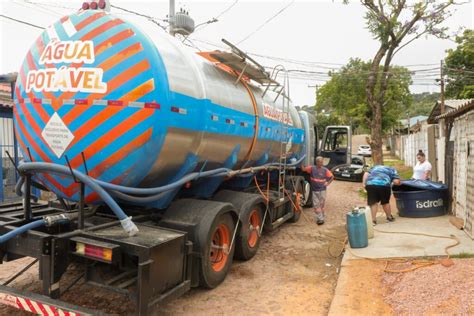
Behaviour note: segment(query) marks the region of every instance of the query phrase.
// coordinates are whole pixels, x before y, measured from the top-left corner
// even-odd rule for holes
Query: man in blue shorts
[[[385,213],[387,220],[391,222],[395,220],[391,212],[390,203],[389,203],[391,195],[391,184],[400,185],[400,178],[396,170],[393,168],[381,165],[376,165],[363,175],[363,185],[367,192],[367,202],[371,209],[373,223],[376,224],[376,217],[378,209],[378,203],[380,202]]]

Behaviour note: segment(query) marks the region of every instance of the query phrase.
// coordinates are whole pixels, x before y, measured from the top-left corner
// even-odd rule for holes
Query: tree
[[[417,93],[412,95],[413,102],[411,107],[407,109],[408,116],[411,117],[422,115],[428,116],[430,113],[433,107],[439,99],[441,93],[434,93],[424,92],[422,93]]]
[[[372,157],[375,164],[383,164],[382,146],[383,116],[383,109],[388,103],[387,93],[389,84],[393,75],[390,71],[390,66],[395,55],[407,45],[424,35],[433,35],[440,38],[447,38],[447,28],[439,25],[452,14],[451,9],[454,4],[454,0],[445,1],[425,0],[410,1],[406,0],[360,0],[362,5],[367,9],[365,19],[369,30],[380,45],[372,61],[366,87],[366,96],[369,109],[371,136],[370,143],[372,150]],[[346,4],[350,0],[345,0]]]
[[[445,60],[445,69],[450,79],[446,87],[446,96],[452,98],[461,99],[474,98],[474,30],[468,29],[460,36],[456,37],[457,49],[451,49],[447,51],[448,54]]]
[[[370,108],[367,102],[366,91],[366,85],[370,72],[371,62],[365,62],[360,59],[350,59],[347,65],[343,66],[340,71],[334,73],[330,73],[331,79],[318,90],[316,109],[318,113],[324,110],[332,113],[340,118],[341,123],[350,125],[355,130],[359,129],[368,130],[371,124]],[[411,104],[411,96],[409,90],[409,86],[411,83],[411,77],[410,72],[406,68],[395,66],[391,66],[390,71],[393,75],[392,79],[389,83],[387,89],[387,103],[383,110],[382,130],[386,131],[395,125],[400,117]]]

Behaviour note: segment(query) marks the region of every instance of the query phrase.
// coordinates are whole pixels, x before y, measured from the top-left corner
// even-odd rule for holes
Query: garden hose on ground
[[[354,253],[350,247],[347,248],[351,255],[357,258],[362,259],[385,262],[384,272],[391,273],[401,273],[413,271],[422,268],[438,264],[449,266],[453,263],[449,261],[451,256],[448,250],[460,244],[459,240],[455,235],[447,236],[435,235],[422,233],[399,231],[385,231],[373,228],[374,230],[380,233],[397,234],[402,234],[423,236],[435,238],[450,239],[455,242],[445,247],[446,258],[444,258],[433,260],[412,260],[409,258],[404,257],[392,258],[373,258],[361,256]],[[345,249],[349,238],[345,236],[344,240],[341,242],[342,246],[341,250],[336,256],[331,253],[331,245],[328,246],[328,255],[334,258],[341,256]],[[389,268],[389,264],[402,264],[404,263],[410,263],[413,267],[404,269],[395,269]],[[335,239],[341,239],[333,236],[329,236]]]

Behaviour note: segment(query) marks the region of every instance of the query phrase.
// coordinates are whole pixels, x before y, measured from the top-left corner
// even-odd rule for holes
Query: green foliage
[[[410,167],[406,166],[403,160],[386,160],[384,163],[385,166],[389,166],[395,168],[397,171],[401,179],[408,179],[412,178],[413,173],[413,169]]]
[[[428,116],[436,103],[439,99],[440,93],[433,93],[423,92],[425,93],[412,94],[412,101],[413,99],[412,105],[408,110],[408,117],[412,117],[420,115],[424,115]]]
[[[450,256],[452,258],[463,259],[474,258],[474,253],[464,252],[460,252],[459,254],[455,254]]]
[[[455,0],[440,1],[430,0],[416,0],[412,1],[400,0],[360,0],[361,5],[365,6],[366,12],[365,18],[367,27],[373,36],[380,44],[371,62],[370,73],[366,82],[367,101],[370,111],[367,116],[371,121],[371,137],[370,144],[372,148],[372,157],[376,163],[383,163],[382,147],[383,143],[382,138],[384,129],[386,130],[394,120],[398,110],[390,107],[391,100],[388,91],[392,82],[396,80],[391,67],[394,56],[403,48],[424,35],[431,35],[441,38],[446,38],[448,29],[441,24],[452,15]],[[343,0],[344,4],[350,0]]]
[[[336,125],[342,125],[344,124],[340,117],[338,116],[333,112],[327,111],[323,109],[317,109],[313,106],[314,107],[303,106],[302,109],[303,110],[308,112],[315,116],[317,123],[317,130],[319,139],[321,139],[327,126]]]
[[[359,188],[358,193],[359,197],[364,198],[362,199],[367,199],[367,191],[363,188],[361,188],[363,187]]]
[[[324,111],[338,118],[342,124],[351,125],[353,129],[368,129],[371,118],[371,108],[367,105],[366,84],[370,70],[371,62],[365,62],[358,58],[350,60],[348,64],[342,67],[340,71],[336,73],[330,73],[331,79],[318,90],[316,108],[316,112]],[[386,102],[383,108],[383,114],[382,125],[384,130],[388,130],[396,124],[401,115],[411,104],[412,99],[409,90],[409,86],[411,82],[411,77],[409,71],[405,68],[397,66],[392,66],[389,71],[393,73],[386,92]]]
[[[319,139],[321,139],[327,126],[336,125],[344,125],[344,122],[342,122],[341,118],[334,113],[328,113],[317,111],[316,117],[317,123],[317,129],[319,137]]]
[[[448,54],[445,60],[446,68],[446,72],[448,73],[450,80],[446,87],[446,96],[450,98],[463,99],[474,98],[474,29],[469,29],[464,31],[463,35],[456,37],[456,41],[457,45],[456,49],[451,49],[447,51]]]

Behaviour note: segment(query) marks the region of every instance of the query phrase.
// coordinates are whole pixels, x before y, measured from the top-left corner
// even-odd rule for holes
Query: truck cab
[[[305,166],[314,164],[314,161],[317,156],[322,156],[324,158],[324,165],[329,169],[341,164],[351,163],[352,153],[352,132],[350,126],[327,126],[320,142],[317,127],[317,121],[314,115],[305,111],[299,111],[299,114],[303,123],[305,137],[304,146],[304,153],[305,157],[303,165]]]
[[[351,141],[352,137],[351,126],[327,126],[324,133],[321,144],[321,147],[318,153],[324,158],[324,164],[328,169],[332,169],[334,167],[338,165],[344,164],[351,163],[351,159],[352,143]]]

